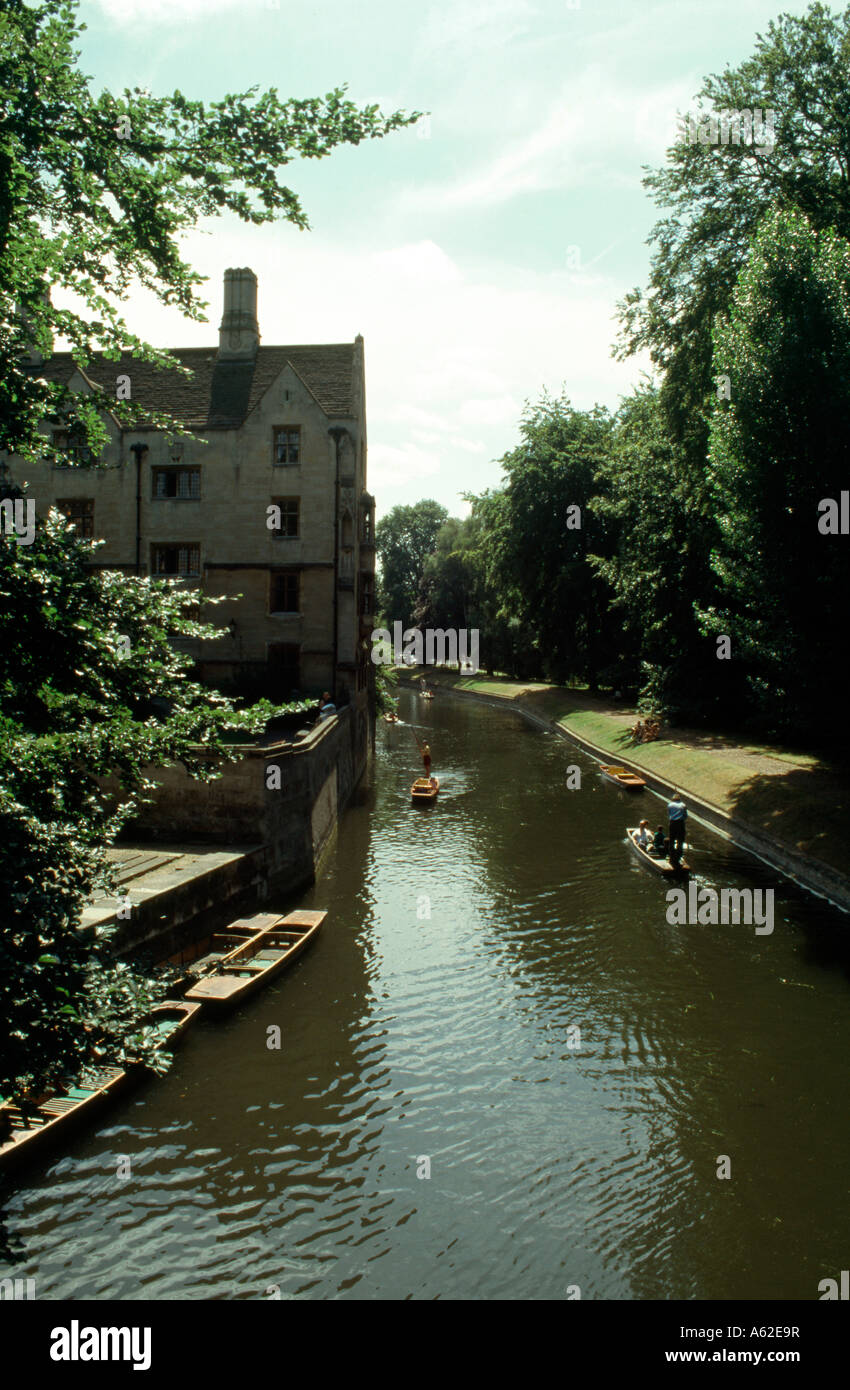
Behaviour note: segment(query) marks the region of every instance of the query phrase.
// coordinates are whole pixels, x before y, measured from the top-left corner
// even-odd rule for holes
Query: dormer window
[[[300,426],[287,426],[274,429],[274,449],[273,458],[275,466],[294,466],[299,464],[301,460],[301,453],[300,442],[301,430]]]

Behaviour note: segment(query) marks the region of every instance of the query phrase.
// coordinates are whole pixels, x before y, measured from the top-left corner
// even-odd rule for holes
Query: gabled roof
[[[239,428],[289,362],[328,416],[347,416],[355,414],[356,385],[354,381],[355,343],[323,345],[259,346],[255,360],[219,362],[215,348],[168,349],[194,376],[186,379],[128,355],[111,361],[97,353],[84,369],[87,378],[114,396],[116,376],[130,376],[132,399],[151,408],[168,411],[194,429]],[[70,352],[58,352],[34,370],[46,380],[68,382],[77,369]]]

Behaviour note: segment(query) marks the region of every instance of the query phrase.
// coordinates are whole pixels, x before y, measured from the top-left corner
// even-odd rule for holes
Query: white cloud
[[[457,0],[449,0],[445,4],[431,7],[415,41],[420,58],[429,58],[439,53],[451,53],[456,55],[472,43],[479,54],[484,46],[503,46],[527,31],[528,25],[539,12],[524,0],[473,0],[464,4]]]
[[[494,206],[528,194],[592,186],[595,191],[638,184],[642,162],[660,162],[677,135],[676,114],[689,108],[690,82],[678,80],[650,90],[618,82],[607,67],[591,64],[552,99],[541,119],[539,102],[528,101],[526,120],[537,116],[536,123],[508,141],[507,147],[494,156],[487,156],[450,179],[419,184],[401,194],[402,206],[411,209],[436,208],[451,209]]]
[[[96,0],[97,4],[107,18],[117,25],[129,25],[139,23],[181,26],[194,20],[205,20],[215,13],[251,7],[270,10],[281,7],[270,0]]]
[[[377,490],[395,488],[425,477],[436,475],[440,472],[439,455],[434,451],[421,448],[409,441],[399,447],[379,442],[369,446],[369,486],[373,493]]]

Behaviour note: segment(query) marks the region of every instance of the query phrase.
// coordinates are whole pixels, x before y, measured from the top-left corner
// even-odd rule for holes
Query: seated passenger
[[[650,841],[650,837],[648,821],[644,819],[640,822],[636,837],[637,843],[644,849],[648,849]]]
[[[330,692],[323,692],[317,719],[317,723],[337,713],[335,704],[331,701]]]
[[[653,849],[656,854],[660,856],[664,855],[666,851],[666,837],[664,833],[663,827],[659,825],[653,839]]]

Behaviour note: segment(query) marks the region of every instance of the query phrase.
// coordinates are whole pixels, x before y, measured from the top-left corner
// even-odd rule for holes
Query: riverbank
[[[662,739],[648,744],[633,744],[629,731],[637,716],[633,709],[599,699],[582,690],[571,690],[542,683],[464,675],[441,668],[427,670],[427,681],[437,690],[500,705],[507,704],[534,722],[572,740],[602,761],[610,759],[641,772],[651,789],[664,796],[679,787],[695,812],[705,821],[804,886],[850,912],[850,850],[850,791],[846,774],[817,755],[792,750],[745,743],[705,731],[664,727]]]

